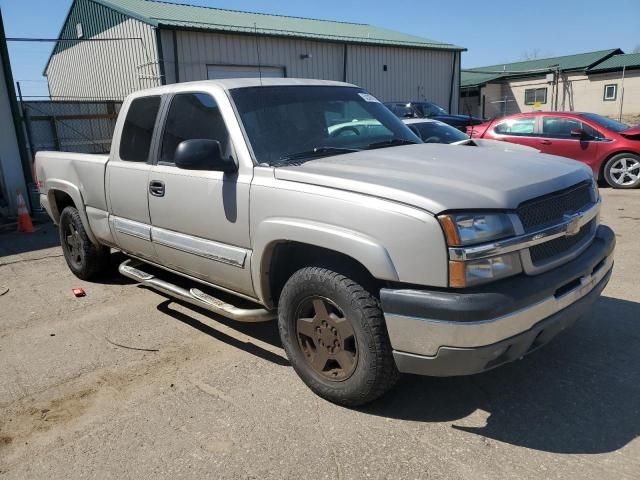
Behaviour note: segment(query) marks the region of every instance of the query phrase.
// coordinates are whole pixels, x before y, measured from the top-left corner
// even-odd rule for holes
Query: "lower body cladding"
[[[517,359],[545,344],[588,311],[608,283],[613,266],[614,233],[607,226],[599,226],[592,244],[577,258],[557,268],[536,276],[522,275],[480,287],[462,290],[407,290],[381,289],[381,301],[396,364],[400,372],[434,376],[454,376],[478,373]]]

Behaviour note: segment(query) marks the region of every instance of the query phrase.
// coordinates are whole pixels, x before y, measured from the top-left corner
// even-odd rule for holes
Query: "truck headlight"
[[[592,188],[593,192],[594,202],[596,202],[600,199],[599,190],[598,184],[594,177],[592,180]]]
[[[451,287],[460,288],[468,287],[501,279],[510,276],[515,275],[522,272],[522,267],[519,252],[514,252],[506,254],[470,261],[449,261],[449,283]]]
[[[452,213],[438,217],[443,229],[449,246],[462,246],[486,242],[511,236],[515,234],[514,226],[509,216],[503,213]]]
[[[489,212],[485,213],[475,212],[445,214],[438,217],[446,238],[449,247],[462,247],[479,244],[510,237],[515,235],[515,229],[509,214]],[[519,251],[505,254],[474,260],[463,261],[453,260],[449,261],[449,286],[457,288],[463,288],[494,281],[523,272]]]

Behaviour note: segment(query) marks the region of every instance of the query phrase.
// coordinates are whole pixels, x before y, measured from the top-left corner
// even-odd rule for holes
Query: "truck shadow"
[[[452,428],[514,445],[555,453],[597,454],[618,450],[640,435],[640,303],[602,297],[589,317],[582,319],[571,329],[543,348],[520,361],[480,375],[448,378],[406,377],[396,389],[376,403],[361,409],[363,413],[419,422],[453,422]],[[464,426],[465,418],[479,408],[489,413],[485,426]]]
[[[154,292],[168,299],[157,306],[157,310],[217,340],[280,366],[290,366],[289,362],[284,355],[279,355],[249,341],[242,340],[226,333],[198,320],[192,316],[170,307],[172,303],[177,303],[211,318],[217,322],[239,333],[276,347],[281,348],[276,322],[254,323],[242,323],[225,318],[190,304],[182,302],[156,291]]]

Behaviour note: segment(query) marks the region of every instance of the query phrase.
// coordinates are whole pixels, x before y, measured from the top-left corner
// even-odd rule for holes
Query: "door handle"
[[[149,192],[151,195],[159,197],[163,197],[165,193],[165,186],[164,182],[156,180],[152,180],[149,184]]]
[[[542,140],[541,139],[540,144],[545,145],[550,145],[553,143],[549,140]]]

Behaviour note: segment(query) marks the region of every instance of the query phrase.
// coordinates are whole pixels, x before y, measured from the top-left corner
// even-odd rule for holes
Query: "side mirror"
[[[177,147],[174,158],[175,165],[179,168],[189,170],[201,170],[222,171],[226,173],[232,173],[236,171],[237,167],[231,157],[223,157],[221,146],[219,141],[206,139],[191,139],[181,142]]]
[[[574,129],[570,131],[570,136],[582,139],[587,139],[592,137],[585,131],[586,130],[581,129]]]

